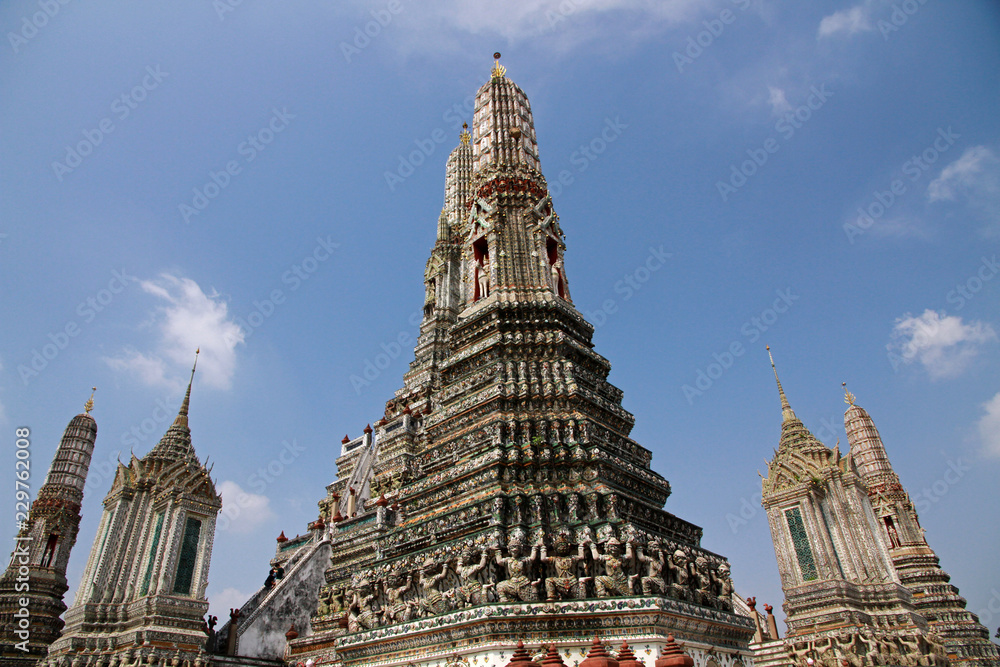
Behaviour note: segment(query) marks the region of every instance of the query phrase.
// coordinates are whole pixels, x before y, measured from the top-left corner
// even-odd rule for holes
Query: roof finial
[[[791,408],[778,377],[774,361],[770,351],[770,347],[766,346],[776,381],[782,408],[783,421],[786,421],[790,419],[795,419],[795,414]]]
[[[501,52],[495,52],[493,55],[495,62],[494,68],[492,70],[492,78],[504,78],[506,68],[498,63],[501,56]]]
[[[471,136],[468,130],[468,124],[464,122],[462,126],[463,130],[460,134],[460,138],[461,144],[466,145],[470,144]]]
[[[92,393],[90,397],[85,404],[85,414],[89,415],[94,406],[94,392],[96,392],[96,387],[92,387]]]
[[[845,395],[844,401],[850,406],[854,406],[856,398],[851,392],[847,390],[846,386],[846,382],[842,382],[842,386],[844,387]]]
[[[188,426],[188,413],[191,390],[191,388],[197,364],[198,355],[200,354],[200,346],[196,351],[196,355],[194,364],[192,368],[191,377],[178,415],[175,420],[174,425]]]

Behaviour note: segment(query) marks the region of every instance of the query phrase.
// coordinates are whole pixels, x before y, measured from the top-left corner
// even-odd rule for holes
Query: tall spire
[[[788,421],[796,418],[784,392],[779,378],[776,369],[774,361],[770,351],[770,347],[766,346],[778,389],[782,410],[783,421]]]
[[[173,424],[186,427],[188,426],[188,414],[191,389],[196,368],[198,355],[200,354],[200,346],[196,351],[196,355],[190,378],[188,387],[177,417]]]

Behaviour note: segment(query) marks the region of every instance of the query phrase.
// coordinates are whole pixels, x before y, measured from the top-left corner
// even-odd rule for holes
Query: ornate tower
[[[141,460],[133,454],[128,466],[120,463],[113,484],[104,501],[104,512],[74,604],[66,613],[66,628],[48,651],[51,665],[65,657],[118,654],[135,651],[151,664],[162,656],[172,659],[177,651],[191,661],[206,642],[201,622],[209,607],[205,596],[216,518],[222,503],[207,468],[199,462],[192,445],[188,416],[194,370],[177,418],[157,445]]]
[[[767,512],[785,598],[784,606],[789,632],[783,641],[786,655],[767,650],[768,659],[758,659],[758,665],[797,665],[808,659],[836,665],[847,659],[852,665],[902,664],[900,655],[921,656],[942,665],[940,642],[927,632],[927,621],[914,611],[910,591],[900,584],[885,544],[880,539],[868,493],[851,454],[844,458],[837,447],[831,450],[817,440],[793,413],[771,359],[781,404],[782,422],[779,446],[762,482],[762,503]]]
[[[0,580],[0,626],[3,630],[2,665],[33,665],[46,653],[48,646],[58,635],[63,626],[61,614],[67,609],[62,597],[68,588],[66,574],[70,553],[75,543],[81,517],[80,512],[86,478],[96,440],[97,426],[90,413],[93,408],[93,395],[85,405],[85,413],[75,416],[67,426],[43,484],[19,530],[10,564]],[[30,480],[30,460],[18,459],[18,480]]]
[[[857,465],[859,475],[867,488],[880,535],[888,548],[891,559],[901,582],[911,591],[916,610],[927,620],[931,630],[941,636],[953,664],[1000,665],[1000,649],[990,641],[988,630],[980,624],[977,616],[966,610],[966,600],[960,596],[957,588],[949,583],[950,576],[939,567],[939,559],[926,541],[913,503],[892,467],[877,429],[867,411],[855,403],[855,396],[845,389],[848,408],[845,414],[845,427],[852,456]]]
[[[740,665],[749,658],[750,620],[734,613],[728,562],[700,546],[701,529],[663,510],[671,485],[650,468],[651,452],[628,437],[635,420],[621,405],[622,392],[607,381],[611,364],[592,349],[593,328],[572,305],[564,263],[565,241],[541,172],[531,110],[526,95],[496,63],[489,81],[478,90],[471,132],[464,132],[447,162],[445,204],[425,278],[427,297],[414,361],[369,439],[345,439],[336,479],[319,505],[332,541],[331,564],[311,631],[291,641],[289,659],[347,666],[452,659],[490,667],[507,663],[504,653],[515,639],[587,652],[594,636],[658,651],[671,631],[704,665]]]

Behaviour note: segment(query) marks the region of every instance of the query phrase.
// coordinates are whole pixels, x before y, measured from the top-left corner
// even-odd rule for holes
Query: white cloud
[[[1000,457],[1000,393],[997,393],[993,398],[982,405],[986,413],[978,422],[978,427],[985,453],[990,456]]]
[[[786,98],[784,90],[778,87],[768,86],[769,94],[768,103],[771,107],[774,114],[778,116],[793,109]]]
[[[227,303],[214,290],[207,295],[195,281],[165,273],[155,280],[140,281],[140,285],[145,292],[155,297],[159,303],[152,317],[152,328],[160,334],[153,351],[144,352],[128,347],[115,357],[105,358],[106,363],[113,369],[132,373],[147,385],[166,386],[175,389],[187,382],[187,371],[194,359],[195,350],[201,348],[198,363],[199,378],[210,386],[229,389],[236,364],[235,346],[244,341],[244,334],[236,323],[229,319]]]
[[[145,384],[153,386],[166,386],[175,391],[183,385],[178,377],[167,377],[167,366],[162,358],[148,356],[131,347],[126,347],[118,357],[107,357],[103,359],[112,370],[128,372],[136,376]]]
[[[868,230],[874,237],[883,238],[913,238],[927,240],[933,237],[933,229],[923,220],[916,217],[900,216],[896,217],[889,217],[877,220]]]
[[[969,148],[954,162],[945,167],[939,176],[929,184],[927,193],[930,201],[953,200],[961,193],[984,189],[995,195],[998,191],[997,168],[1000,162],[995,154],[985,146],[975,146]]]
[[[218,492],[222,496],[223,506],[217,525],[217,530],[243,534],[252,533],[259,527],[276,516],[270,505],[270,499],[266,496],[252,493],[245,491],[235,482],[226,479],[218,485]]]
[[[823,18],[819,24],[818,37],[827,37],[844,31],[849,35],[872,30],[871,16],[872,10],[872,2],[865,2],[850,8],[839,11]]]
[[[405,53],[417,52],[458,53],[471,36],[479,43],[497,43],[496,37],[508,44],[517,44],[529,41],[544,49],[564,53],[583,43],[607,42],[608,46],[620,50],[631,41],[660,36],[664,27],[701,17],[704,12],[704,0],[511,0],[501,3],[472,3],[459,0],[444,0],[423,5],[420,12],[402,12],[392,19],[399,29],[393,33],[392,45]],[[370,20],[370,3],[362,0],[349,0],[346,4],[348,11],[366,21]],[[607,30],[609,21],[619,25],[629,37],[623,40],[622,31]]]
[[[988,226],[987,231],[1000,232],[1000,158],[988,147],[980,145],[968,148],[958,159],[945,167],[937,178],[930,183],[927,190],[927,195],[930,202],[950,201],[964,203],[974,212],[986,220]]]
[[[915,317],[908,313],[896,320],[892,335],[893,340],[887,347],[890,353],[890,360],[896,359],[908,364],[918,361],[933,379],[953,377],[961,373],[978,352],[981,345],[998,339],[990,325],[980,322],[963,323],[961,317],[950,316],[927,309],[922,315]]]

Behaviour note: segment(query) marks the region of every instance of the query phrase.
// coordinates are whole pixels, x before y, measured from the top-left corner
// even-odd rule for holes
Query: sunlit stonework
[[[780,641],[775,636],[754,644],[758,666],[770,667],[819,664],[832,666],[903,665],[998,665],[1000,655],[976,617],[965,610],[965,602],[937,564],[937,558],[924,539],[913,506],[892,469],[872,420],[848,393],[849,408],[844,419],[851,451],[846,456],[821,444],[797,418],[778,382],[783,417],[780,441],[762,484],[762,502],[767,512],[785,598],[788,634]]]
[[[221,502],[208,470],[196,457],[187,420],[191,390],[190,382],[178,415],[161,440],[141,459],[133,454],[127,465],[119,463],[112,486],[104,500],[104,512],[73,604],[65,614],[65,627],[41,664],[54,666],[183,665],[208,665],[203,624],[209,606],[205,596],[216,521]]]
[[[663,510],[671,485],[650,468],[651,452],[628,437],[635,419],[621,406],[622,391],[606,382],[611,364],[592,349],[593,328],[573,306],[564,258],[565,238],[541,172],[533,120],[527,96],[498,66],[477,95],[472,128],[463,132],[446,165],[445,201],[424,279],[426,294],[415,358],[381,419],[357,438],[344,437],[335,480],[327,489],[315,535],[296,545],[279,545],[278,560],[287,563],[285,579],[220,631],[220,642],[237,633],[236,653],[272,658],[293,621],[296,637],[287,642],[286,660],[327,665],[506,665],[518,640],[532,648],[552,644],[570,665],[594,650],[595,637],[617,653],[624,639],[651,667],[671,634],[700,664],[722,667],[751,664],[752,621],[735,612],[727,560],[700,547],[702,529]],[[293,618],[275,613],[282,588],[315,578],[317,559],[325,560],[318,601]]]

